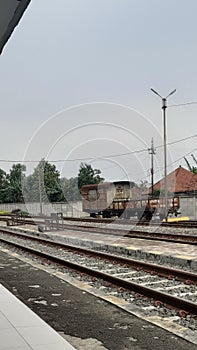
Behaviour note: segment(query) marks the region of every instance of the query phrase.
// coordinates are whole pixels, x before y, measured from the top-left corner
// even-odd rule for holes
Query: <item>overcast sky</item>
[[[147,0],[32,0],[23,18],[6,46],[0,59],[0,116],[1,120],[0,139],[0,167],[8,171],[14,161],[36,161],[43,157],[50,161],[54,160],[63,177],[77,176],[80,161],[91,163],[94,168],[100,168],[104,177],[108,180],[130,179],[131,181],[150,180],[150,156],[148,152],[152,138],[157,149],[154,157],[155,169],[155,180],[159,180],[163,175],[163,122],[160,98],[151,92],[150,88],[155,88],[163,97],[176,88],[177,92],[169,97],[168,105],[197,101],[197,47],[196,43],[197,23],[196,19],[197,7],[197,0]],[[181,141],[168,146],[168,173],[180,165],[187,167],[183,158],[186,154],[188,159],[194,166],[191,154],[197,155],[196,129],[197,130],[196,104],[167,108],[167,142]],[[33,169],[36,163],[27,163],[29,171]]]

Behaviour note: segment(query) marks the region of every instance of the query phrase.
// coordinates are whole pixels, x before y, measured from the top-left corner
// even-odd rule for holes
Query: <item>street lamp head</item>
[[[157,95],[161,98],[163,97],[156,91],[152,88],[151,87],[151,91]]]
[[[173,91],[168,94],[166,98],[168,98],[168,97],[176,92],[176,89],[173,90]]]
[[[164,98],[156,91],[152,88],[151,87],[151,91],[157,95],[163,100],[165,99],[165,100],[170,96],[176,92],[176,89],[175,89],[171,92]]]

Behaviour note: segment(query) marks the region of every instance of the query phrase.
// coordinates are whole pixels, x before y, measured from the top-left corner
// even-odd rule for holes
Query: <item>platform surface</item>
[[[0,285],[0,350],[70,350],[74,350],[76,349],[72,346],[64,339],[52,328],[40,318],[24,304],[18,299],[1,284]]]

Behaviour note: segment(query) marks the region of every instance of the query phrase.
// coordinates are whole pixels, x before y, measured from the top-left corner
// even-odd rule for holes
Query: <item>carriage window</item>
[[[116,187],[116,192],[118,193],[122,193],[123,191],[123,187],[119,185],[117,186]]]

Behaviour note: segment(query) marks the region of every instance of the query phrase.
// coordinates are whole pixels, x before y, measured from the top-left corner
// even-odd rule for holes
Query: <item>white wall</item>
[[[42,203],[42,210],[43,214],[49,215],[52,213],[62,212],[64,216],[73,217],[79,217],[88,216],[87,213],[82,212],[82,203],[80,200],[79,202],[61,203]],[[189,216],[192,220],[197,220],[197,197],[180,197],[180,210],[182,216]],[[18,203],[14,203],[8,204],[0,204],[0,212],[5,211],[11,211],[14,209],[20,209],[24,211],[28,211],[31,214],[36,215],[40,214],[40,203],[28,203],[24,204]]]
[[[181,198],[180,199],[180,207],[181,215],[184,216],[188,216],[193,220],[197,220],[197,197],[183,197]]]
[[[87,213],[83,213],[82,210],[82,203],[80,200],[79,202],[61,203],[42,203],[42,210],[43,214],[50,215],[51,213],[62,212],[64,216],[75,217],[87,216]],[[15,209],[20,209],[23,211],[28,211],[30,214],[37,215],[41,213],[40,203],[24,203],[26,204],[18,203],[7,203],[3,204],[0,204],[0,212],[5,211],[11,211]]]

